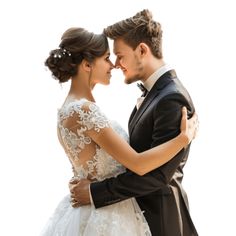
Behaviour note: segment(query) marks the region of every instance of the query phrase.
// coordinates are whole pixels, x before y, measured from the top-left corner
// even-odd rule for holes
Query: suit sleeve
[[[138,197],[146,195],[159,190],[165,188],[170,181],[175,172],[189,148],[187,148],[182,150],[170,161],[164,165],[150,172],[143,176],[140,176],[128,170],[124,173],[119,175],[115,178],[110,178],[100,182],[91,183],[91,193],[95,207],[97,208],[112,204],[132,197]],[[178,135],[180,131],[181,109],[185,105],[189,110],[193,111],[185,98],[181,94],[170,95],[165,97],[161,100],[153,111],[154,123],[151,147],[156,146],[173,138]]]

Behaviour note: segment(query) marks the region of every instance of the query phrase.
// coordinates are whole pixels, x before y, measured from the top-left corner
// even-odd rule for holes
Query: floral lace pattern
[[[108,206],[102,208],[96,209],[92,206],[84,206],[79,208],[75,208],[71,207],[70,201],[70,197],[66,196],[60,203],[56,209],[53,215],[49,220],[46,226],[43,230],[40,235],[43,236],[73,236],[77,235],[84,236],[89,236],[93,235],[100,236],[146,236],[151,236],[151,233],[147,223],[137,203],[134,199],[130,199]]]
[[[115,160],[107,153],[92,141],[90,137],[86,136],[86,131],[92,129],[99,133],[104,127],[111,127],[122,137],[128,141],[128,136],[118,123],[113,121],[109,121],[96,105],[83,99],[70,102],[64,105],[58,112],[58,124],[59,138],[63,145],[64,149],[73,165],[73,160],[79,160],[82,154],[89,145],[94,145],[95,150],[95,154],[85,161],[85,165],[81,165],[73,166],[77,178],[94,178],[100,181],[117,175],[124,172],[125,168]],[[92,206],[88,205],[77,208],[72,208],[70,201],[70,195],[67,195],[60,203],[40,236],[73,236],[77,235],[84,236],[89,236],[93,235],[100,236],[152,236],[147,223],[135,199],[129,199],[104,207],[97,209]],[[65,127],[63,122],[72,119],[72,127]]]
[[[128,141],[127,133],[126,135],[125,131],[116,123],[108,120],[97,105],[84,99],[73,101],[63,106],[58,112],[58,126],[60,133],[61,137],[66,148],[66,152],[68,156],[71,160],[78,158],[81,151],[85,149],[86,145],[91,144],[92,141],[90,137],[85,135],[85,131],[93,129],[97,132],[106,127],[111,127],[119,134]],[[88,176],[92,179],[96,179],[100,181],[106,178],[116,176],[126,170],[121,164],[116,161],[102,149],[96,145],[96,151],[95,155],[86,161],[86,168],[82,165],[74,167],[76,173],[76,177],[81,178],[87,178]],[[78,126],[75,132],[63,126],[63,121],[71,117],[76,117],[76,123]]]
[[[137,236],[152,236],[148,225],[137,203],[134,199],[129,199],[114,205],[109,206],[103,209],[94,209],[91,213],[90,218],[88,224],[91,222],[92,223],[89,227],[89,231],[95,233],[93,234],[101,236],[106,235],[106,236],[110,235]],[[109,218],[107,213],[107,212],[109,212]]]

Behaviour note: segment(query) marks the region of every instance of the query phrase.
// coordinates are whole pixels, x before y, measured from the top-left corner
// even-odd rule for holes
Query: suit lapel
[[[138,110],[137,111],[136,106],[131,114],[129,121],[129,131],[130,137],[132,133],[134,128],[143,114],[149,106],[153,100],[157,97],[166,85],[169,84],[172,79],[176,77],[175,71],[173,70],[171,70],[162,75],[156,82],[150,91],[147,95],[145,99]]]
[[[137,110],[136,106],[135,106],[129,118],[128,125],[130,126],[132,120],[134,116],[137,111]]]

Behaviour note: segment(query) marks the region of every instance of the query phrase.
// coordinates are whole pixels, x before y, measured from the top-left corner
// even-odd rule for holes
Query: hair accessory
[[[66,55],[71,56],[71,52],[68,50],[64,48],[61,50],[63,50],[62,54],[64,55],[68,54]]]
[[[52,56],[55,58],[61,58],[66,55],[70,57],[71,56],[71,52],[68,50],[64,48],[58,48],[60,49],[56,50],[56,53]]]

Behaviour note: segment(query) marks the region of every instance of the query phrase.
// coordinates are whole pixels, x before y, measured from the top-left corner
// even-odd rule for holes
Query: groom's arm
[[[171,164],[171,171],[169,166],[165,171],[162,167],[149,173],[143,176],[140,176],[130,171],[129,171],[114,178],[107,179],[101,182],[91,183],[90,188],[92,200],[96,208],[102,207],[108,205],[113,204],[117,202],[125,200],[132,197],[137,197],[144,196],[163,188],[168,184],[171,179],[169,176],[173,176],[173,174],[181,161],[185,153],[186,152],[182,150],[173,160]]]
[[[90,189],[93,202],[96,208],[102,207],[108,205],[133,197],[137,197],[147,195],[160,189],[162,189],[170,182],[173,175],[184,157],[188,154],[189,146],[180,152],[170,161],[157,169],[150,172],[143,176],[140,176],[130,171],[119,175],[115,178],[110,178],[100,182],[95,182],[90,185]],[[181,117],[181,110],[182,106],[185,106],[193,112],[193,108],[191,109],[187,101],[181,96],[170,96],[158,103],[158,109],[153,113],[157,117],[154,123],[153,132],[152,136],[153,140],[151,147],[156,146],[173,138],[178,135]]]

